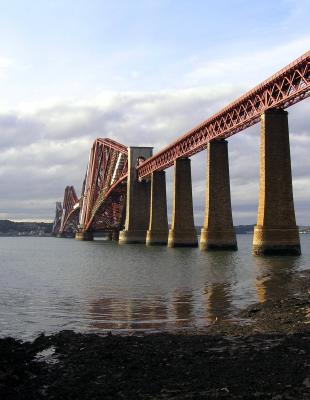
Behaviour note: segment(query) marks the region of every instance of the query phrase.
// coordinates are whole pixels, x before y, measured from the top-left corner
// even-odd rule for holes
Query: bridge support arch
[[[150,208],[150,193],[151,185],[149,181],[138,181],[137,172],[136,168],[140,160],[144,160],[148,158],[152,155],[152,147],[128,147],[128,167],[127,190],[126,208],[125,229],[119,232],[119,244],[146,243],[146,235],[149,224]]]
[[[235,231],[233,225],[230,189],[229,167],[228,154],[228,142],[225,140],[215,140],[208,143],[207,171],[206,184],[206,190],[205,213],[204,224],[201,231],[200,246],[201,250],[237,250],[237,244]]]
[[[265,255],[280,254],[299,255],[301,252],[298,228],[296,225],[293,196],[288,122],[288,113],[281,109],[268,109],[261,117],[260,169],[260,182],[257,224],[254,229],[253,246],[253,253],[256,255]]]
[[[193,209],[192,192],[191,169],[191,160],[188,158],[179,158],[174,161],[174,183],[173,206],[172,220],[171,229],[169,230],[168,243],[168,247],[194,247],[198,246],[197,234],[194,223]]]

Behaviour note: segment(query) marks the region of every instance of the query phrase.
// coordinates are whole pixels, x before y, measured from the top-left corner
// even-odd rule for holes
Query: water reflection
[[[1,238],[0,243],[1,262],[0,267],[0,335],[13,335],[28,339],[43,331],[50,333],[63,329],[73,329],[77,331],[128,330],[162,330],[171,331],[182,328],[206,327],[218,320],[236,319],[240,309],[258,301],[263,302],[276,298],[283,298],[294,293],[294,271],[310,268],[310,235],[303,236],[303,253],[301,257],[253,257],[251,253],[252,239],[250,235],[238,236],[239,252],[202,252],[197,249],[171,249],[164,247],[122,246],[109,242],[81,242],[66,240],[31,238]]]
[[[204,290],[204,302],[206,314],[205,313],[205,318],[208,323],[213,323],[220,320],[226,320],[232,318],[232,299],[233,295],[232,293],[234,284],[237,279],[236,274],[236,265],[239,260],[238,254],[235,252],[228,252],[218,252],[210,253],[209,259],[210,267],[212,271],[214,283],[206,282]]]
[[[187,292],[183,293],[177,289],[173,295],[172,302],[174,313],[174,318],[176,327],[185,327],[190,326],[191,322],[194,318],[194,314],[193,295],[191,292]]]
[[[215,321],[231,319],[232,315],[232,303],[231,305],[232,300],[231,285],[223,283],[219,283],[217,284],[213,284],[207,287],[206,288],[204,293],[206,302],[206,320],[210,323],[214,323]]]
[[[132,303],[131,314],[131,321],[130,328],[135,329],[157,329],[162,327],[164,330],[167,319],[167,305],[165,299],[159,296],[153,297],[155,298],[144,301],[140,301],[137,299]]]
[[[141,298],[103,298],[96,300],[92,300],[89,305],[88,315],[89,325],[89,329],[102,330],[116,329],[119,330],[172,330],[181,328],[198,327],[206,326],[218,320],[226,320],[232,318],[232,296],[231,285],[223,282],[205,285],[202,291],[176,290],[169,297],[155,296],[151,299]]]
[[[166,296],[152,295],[144,293],[128,296],[123,295],[104,297],[89,301],[89,328],[97,330],[107,329],[130,330],[172,330],[181,328],[202,327],[207,326],[215,321],[231,319],[235,308],[233,304],[233,291],[238,278],[236,267],[238,261],[235,252],[223,252],[209,253],[206,266],[196,277],[197,271],[186,260],[189,252],[181,251],[175,254],[179,275],[174,276],[175,281],[170,283],[169,287],[166,291]],[[200,254],[200,258],[206,256]]]
[[[156,330],[162,328],[164,329],[168,318],[167,317],[168,313],[167,306],[165,299],[160,297],[156,297],[152,300],[142,299],[118,298],[105,298],[93,301],[90,304],[89,317],[89,328],[97,330],[117,329],[118,330]]]
[[[293,294],[294,290],[294,285],[292,285],[292,280],[299,265],[299,257],[254,257],[254,260],[257,272],[256,285],[258,301],[262,303],[272,300],[279,299],[283,299]]]

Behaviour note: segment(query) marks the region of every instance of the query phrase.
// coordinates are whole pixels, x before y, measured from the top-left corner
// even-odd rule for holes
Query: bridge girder
[[[171,166],[177,158],[191,156],[205,149],[211,140],[229,137],[259,122],[260,116],[265,110],[273,108],[286,108],[310,96],[310,50],[303,55],[257,86],[185,134],[156,154],[147,160],[137,168],[138,177],[141,179],[149,175],[153,172],[163,170]]]

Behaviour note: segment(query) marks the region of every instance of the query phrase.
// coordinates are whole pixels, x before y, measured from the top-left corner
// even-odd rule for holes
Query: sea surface
[[[252,235],[238,235],[239,250],[235,252],[202,252],[198,249],[185,248],[149,247],[142,245],[119,245],[114,242],[98,240],[91,242],[83,242],[67,239],[28,237],[0,237],[0,336],[12,336],[23,339],[31,339],[42,332],[51,333],[66,329],[72,329],[78,332],[97,332],[115,331],[122,333],[145,331],[152,332],[203,329],[218,320],[238,320],[238,311],[252,303],[263,302],[274,297],[286,297],[291,291],[289,283],[293,278],[295,271],[310,269],[310,235],[301,235],[302,257],[256,257],[251,254]]]

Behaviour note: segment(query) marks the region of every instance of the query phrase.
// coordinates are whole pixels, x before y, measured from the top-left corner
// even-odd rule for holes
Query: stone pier
[[[200,244],[201,250],[237,250],[237,244],[235,231],[233,225],[230,190],[228,151],[228,144],[226,140],[215,140],[208,144],[207,172],[206,183],[205,220],[201,231]]]
[[[118,242],[119,240],[119,232],[120,231],[116,230],[112,232],[111,236],[111,240],[114,241]]]
[[[296,226],[292,186],[289,135],[287,111],[279,109],[269,109],[261,117],[260,171],[260,186],[257,224],[254,229],[253,246],[253,253],[256,255],[300,255],[300,245],[298,227]]]
[[[165,171],[156,171],[152,173],[151,180],[151,194],[150,213],[150,217],[149,228],[147,232],[146,243],[148,245],[166,245],[168,240],[168,226],[167,211],[166,188],[166,184]]]
[[[85,241],[92,241],[93,239],[93,233],[91,232],[87,231],[85,232],[76,232],[75,237],[76,240]]]
[[[138,182],[136,167],[138,165],[139,161],[151,157],[152,153],[152,147],[128,147],[128,167],[127,192],[125,226],[124,230],[120,231],[119,236],[119,244],[146,243],[146,235],[149,224],[150,206],[150,193],[151,185],[149,181]]]
[[[190,159],[186,158],[179,158],[174,163],[174,183],[173,206],[172,223],[168,238],[168,247],[195,247],[198,245],[197,234],[194,224],[193,210],[192,191],[191,172]]]
[[[112,241],[113,233],[111,232],[107,232],[105,236],[104,234],[104,238],[108,241]]]

